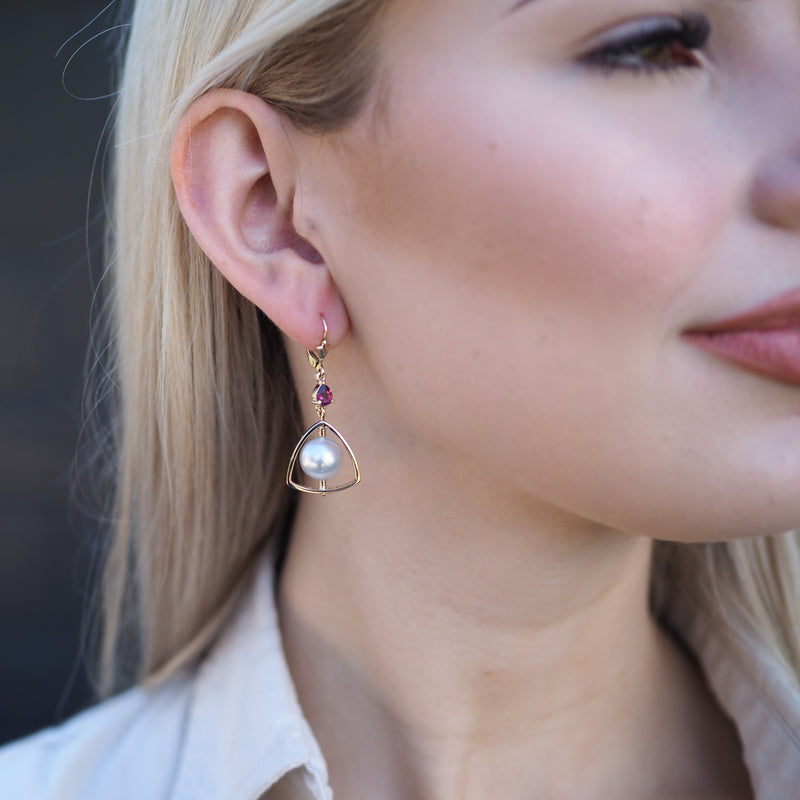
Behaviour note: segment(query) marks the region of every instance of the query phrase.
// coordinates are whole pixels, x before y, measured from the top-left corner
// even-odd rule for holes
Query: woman
[[[791,798],[800,780],[800,549],[791,529],[800,518],[800,103],[800,21],[792,1],[562,0],[140,0],[134,11],[118,109],[113,272],[120,408],[115,526],[104,586],[103,692],[140,684],[61,727],[9,748],[0,758],[4,785],[17,797],[340,798]]]

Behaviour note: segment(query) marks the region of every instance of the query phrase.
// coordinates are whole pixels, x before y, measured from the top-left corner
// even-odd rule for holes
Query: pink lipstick
[[[794,289],[742,313],[684,332],[684,338],[710,353],[749,371],[791,384],[800,385],[800,289]]]

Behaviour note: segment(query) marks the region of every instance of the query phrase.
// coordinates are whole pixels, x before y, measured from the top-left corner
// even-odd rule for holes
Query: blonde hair
[[[280,336],[270,322],[226,283],[190,235],[178,210],[170,177],[169,152],[176,125],[194,99],[213,87],[237,88],[258,93],[300,127],[314,131],[331,130],[357,113],[369,89],[374,51],[369,34],[381,2],[374,0],[141,0],[135,7],[120,87],[115,136],[114,189],[110,268],[115,360],[112,376],[119,408],[112,540],[105,561],[101,600],[100,691],[105,695],[135,681],[158,681],[195,659],[214,638],[250,576],[259,549],[287,533],[292,503],[283,481],[285,459],[299,433],[295,397]]]
[[[109,377],[118,395],[113,531],[104,567],[99,690],[106,695],[134,682],[157,683],[194,661],[213,641],[247,583],[259,550],[287,534],[293,504],[283,484],[285,461],[298,431],[296,401],[280,337],[270,322],[228,285],[192,238],[180,215],[170,178],[169,155],[173,131],[192,101],[213,87],[233,87],[257,93],[302,129],[323,133],[347,122],[361,110],[375,80],[375,24],[382,0],[139,0],[134,12],[120,88],[116,126],[111,264],[114,367]],[[800,547],[793,533],[765,539],[707,546],[656,544],[653,572],[653,595],[656,614],[672,593],[694,587],[701,607],[745,646],[767,647],[795,681],[800,665],[799,609]]]

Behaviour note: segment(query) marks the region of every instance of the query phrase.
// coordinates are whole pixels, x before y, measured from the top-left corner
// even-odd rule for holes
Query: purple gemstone
[[[333,401],[333,394],[331,389],[326,385],[324,384],[319,386],[316,392],[316,402],[323,407],[329,406]]]

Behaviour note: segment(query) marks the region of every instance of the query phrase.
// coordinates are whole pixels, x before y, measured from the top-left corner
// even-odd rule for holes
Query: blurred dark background
[[[111,102],[85,99],[109,94],[115,37],[102,34],[70,59],[79,47],[117,21],[113,7],[57,54],[64,43],[105,8],[104,0],[4,0],[0,9],[0,328],[0,743],[61,720],[86,704],[90,695],[84,667],[81,621],[88,577],[97,545],[96,522],[72,500],[72,468],[79,434],[92,293],[102,270],[102,187],[96,175],[90,199],[91,174]]]

